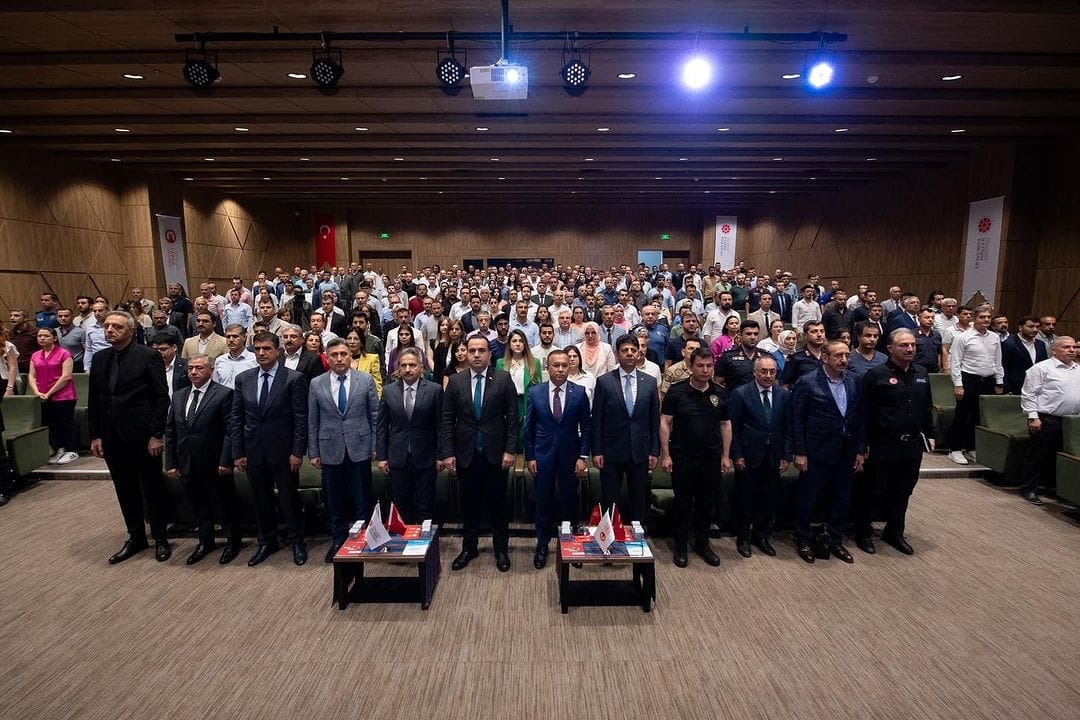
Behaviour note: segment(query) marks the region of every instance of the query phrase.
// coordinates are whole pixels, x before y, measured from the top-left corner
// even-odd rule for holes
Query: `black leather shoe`
[[[539,570],[543,569],[547,563],[549,552],[547,546],[537,546],[534,557],[534,567]]]
[[[494,554],[498,571],[504,573],[509,571],[511,567],[511,562],[507,551],[496,551]]]
[[[1044,504],[1040,497],[1033,491],[1022,493],[1023,499],[1032,504],[1037,506],[1041,506]]]
[[[861,551],[867,554],[874,554],[877,552],[872,538],[868,536],[860,536],[856,538],[856,545]]]
[[[116,564],[124,561],[144,550],[148,549],[148,543],[144,540],[139,542],[128,539],[123,545],[120,551],[111,556],[108,560],[108,564]]]
[[[209,544],[199,543],[194,550],[185,561],[187,565],[192,565],[204,559],[209,552],[217,548],[215,544]]]
[[[688,565],[688,561],[687,550],[684,548],[676,548],[673,554],[672,562],[675,566],[681,568],[686,568]]]
[[[331,541],[330,545],[324,558],[324,563],[331,564],[338,551],[340,550],[342,543]]]
[[[155,543],[155,559],[159,562],[166,562],[171,556],[171,547],[167,540],[157,540]]]
[[[759,536],[753,540],[753,544],[757,546],[765,555],[772,557],[776,557],[776,551],[767,537]]]
[[[882,540],[902,553],[906,555],[913,555],[914,551],[912,547],[902,535],[897,535],[894,533],[882,533]]]
[[[796,547],[797,552],[801,559],[807,563],[812,564],[815,562],[815,551],[809,544],[797,544]]]
[[[462,550],[459,554],[453,561],[451,566],[453,571],[458,571],[464,569],[469,564],[471,560],[478,557],[478,551],[474,549],[472,550]]]
[[[229,542],[224,548],[219,559],[219,564],[224,565],[228,564],[238,556],[240,550],[243,546],[243,542]]]
[[[736,546],[737,551],[743,558],[749,558],[752,556],[752,552],[750,542],[746,539],[737,539]]]
[[[854,559],[848,550],[840,543],[836,543],[831,546],[830,551],[836,557],[846,563],[853,563]]]
[[[280,548],[275,544],[259,544],[255,553],[248,561],[248,566],[253,567],[258,565],[268,559],[270,555],[276,552]]]
[[[718,567],[721,562],[719,557],[707,542],[695,543],[694,548],[694,552],[700,556],[709,566]]]
[[[0,490],[0,507],[6,505],[10,501],[10,497],[6,491]]]
[[[302,566],[307,562],[308,558],[307,550],[304,542],[292,543],[293,562],[298,566]]]

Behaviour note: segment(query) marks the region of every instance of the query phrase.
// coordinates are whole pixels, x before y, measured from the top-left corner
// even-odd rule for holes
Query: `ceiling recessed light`
[[[262,179],[265,181],[269,181],[272,179],[269,177],[263,177]]]
[[[396,161],[404,161],[405,158],[403,157],[394,157],[393,160]]]
[[[833,130],[836,133],[844,133],[849,132],[849,128],[837,128]]]
[[[687,157],[681,157],[677,159],[680,161],[688,161],[689,158]]]
[[[772,161],[781,161],[784,159],[781,157],[774,157],[773,156]]]
[[[775,190],[771,190],[770,189],[769,194],[775,194],[778,192]]]
[[[238,126],[233,129],[237,132],[249,132],[249,128],[245,127]]]
[[[211,157],[206,157],[205,156],[204,161],[211,162],[215,161],[215,158]]]
[[[186,181],[194,181],[194,178],[192,177],[184,177],[183,179]]]
[[[339,180],[346,181],[350,180],[350,178],[346,176],[343,176],[339,178],[341,179]]]
[[[956,74],[958,75],[947,75],[942,77],[941,80],[946,81],[956,81],[962,79],[962,75]]]
[[[438,194],[444,194],[444,191],[438,191]]]
[[[420,177],[419,180],[423,181],[428,180],[428,177]]]
[[[110,161],[113,162],[120,162],[122,161],[118,158],[110,158]]]
[[[810,178],[809,176],[809,180],[814,181],[817,179],[815,176],[811,176]]]
[[[144,76],[140,74],[130,73],[124,73],[123,76],[124,78],[132,80],[140,80],[144,79]]]
[[[662,178],[661,176],[658,176],[654,177],[654,180],[658,180],[656,181],[662,180]]]
[[[359,127],[354,127],[354,131],[361,132],[365,132],[369,131],[369,127],[357,126]]]
[[[126,128],[114,128],[114,131],[118,133],[130,133],[131,131],[130,129]]]
[[[729,127],[718,127],[717,130],[719,132],[728,132],[732,129]]]
[[[871,162],[875,161],[878,159],[875,157],[868,157],[867,156],[866,161]]]
[[[488,159],[491,161],[495,161],[496,162],[500,160],[501,159],[497,157],[493,157]]]
[[[965,133],[967,129],[952,129],[951,128],[950,133],[955,134]]]
[[[13,134],[14,131],[10,129],[0,129],[0,134],[3,134],[8,135]]]
[[[476,131],[483,132],[489,131],[488,127],[481,126],[479,127],[475,127]]]
[[[287,76],[292,79],[306,79],[307,75],[303,73],[288,73]]]
[[[506,177],[498,177],[498,180],[502,181],[506,180]]]
[[[609,132],[611,128],[607,127],[597,127],[596,130],[598,132]]]
[[[591,162],[595,160],[595,159],[591,157],[588,157],[584,158],[584,161],[589,162]]]
[[[801,73],[789,73],[781,75],[782,79],[788,80],[797,79],[801,77]]]
[[[584,181],[585,178],[583,177],[578,177],[577,180],[580,181]]]
[[[616,76],[620,79],[625,79],[623,80],[632,79],[636,78],[636,73],[630,72],[626,72],[624,73],[620,73]]]
[[[310,161],[310,158],[308,157],[300,157],[299,160],[302,161]]]
[[[706,190],[705,189],[704,194],[711,194],[711,192],[710,190]]]

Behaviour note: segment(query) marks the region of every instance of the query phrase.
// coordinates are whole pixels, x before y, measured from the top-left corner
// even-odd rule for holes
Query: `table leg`
[[[561,551],[557,559],[557,564],[559,580],[559,592],[562,614],[568,614],[569,574],[569,564],[561,561]]]
[[[333,566],[334,575],[333,580],[333,601],[338,604],[339,609],[343,610],[348,606],[348,601],[344,563],[334,563]]]
[[[651,604],[655,599],[655,565],[651,563],[643,565],[642,570],[643,585],[642,586],[642,600],[643,610],[647,613],[651,611]]]

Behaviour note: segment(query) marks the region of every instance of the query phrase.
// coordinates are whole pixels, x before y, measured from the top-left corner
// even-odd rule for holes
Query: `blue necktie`
[[[339,412],[342,416],[345,414],[347,406],[347,400],[345,386],[346,375],[339,375],[337,379],[339,383],[337,402]]]
[[[482,380],[482,375],[475,375],[475,385],[473,397],[474,412],[477,419],[479,419],[482,413],[482,388],[481,384]]]
[[[631,385],[631,375],[624,375],[624,398],[627,411],[629,416],[632,416],[634,406],[633,391]]]

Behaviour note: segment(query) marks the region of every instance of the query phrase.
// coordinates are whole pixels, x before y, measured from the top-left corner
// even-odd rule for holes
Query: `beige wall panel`
[[[97,293],[102,295],[108,299],[111,306],[114,306],[122,300],[127,298],[126,287],[128,283],[128,276],[125,274],[106,274],[104,275],[95,275],[92,279],[97,289]]]
[[[83,292],[86,285],[86,273],[74,273],[44,272],[42,276],[44,283],[42,290],[47,288],[58,295],[65,306],[73,307],[75,297]]]
[[[149,210],[147,206],[133,205],[120,206],[119,211],[123,227],[125,246],[131,248],[151,248],[156,242],[150,222]]]
[[[40,307],[40,293],[46,287],[39,273],[22,273],[0,272],[0,297],[6,306],[7,311],[17,308],[29,311],[33,320],[33,315]],[[3,319],[6,326],[8,318],[6,314]]]
[[[86,189],[87,183],[74,182],[60,187],[46,199],[51,213],[56,220],[56,224],[64,227],[103,230],[107,229],[95,205]]]
[[[38,270],[41,266],[42,249],[45,245],[50,231],[49,226],[9,219],[0,221],[0,268],[8,270]]]

